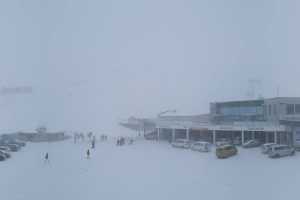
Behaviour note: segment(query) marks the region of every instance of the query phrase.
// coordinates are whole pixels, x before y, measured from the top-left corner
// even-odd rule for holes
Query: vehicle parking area
[[[0,139],[0,162],[3,162],[11,158],[16,153],[22,150],[26,145],[26,143],[24,142],[17,141],[13,139]]]
[[[85,152],[88,147],[87,143],[73,144],[71,140],[57,143],[28,143],[26,147],[6,162],[0,162],[0,184],[1,198],[8,200],[37,200],[70,199],[74,200],[105,199],[130,199],[134,200],[147,199],[151,200],[156,199],[162,200],[169,199],[175,200],[190,199],[228,199],[237,200],[270,199],[274,200],[285,199],[295,199],[298,194],[300,155],[283,157],[279,159],[270,159],[265,155],[261,153],[260,148],[245,149],[238,147],[238,155],[225,159],[217,159],[214,148],[208,153],[192,151],[188,149],[174,148],[167,142],[145,141],[137,141],[132,145],[117,147],[114,140],[103,143],[97,143],[96,149],[91,152],[91,159],[85,159]],[[45,163],[43,158],[45,152],[49,152],[50,164]]]

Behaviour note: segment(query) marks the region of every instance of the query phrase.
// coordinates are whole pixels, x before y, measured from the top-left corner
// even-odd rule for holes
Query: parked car
[[[9,148],[10,151],[15,152],[19,151],[20,149],[20,147],[18,145],[14,144],[6,144],[5,146]]]
[[[285,156],[291,156],[295,154],[295,149],[287,145],[276,145],[272,146],[268,154],[270,158],[277,158]]]
[[[268,154],[272,147],[273,146],[277,144],[275,143],[267,143],[262,145],[261,146],[261,152],[264,154]]]
[[[217,147],[216,152],[216,156],[221,159],[222,158],[226,158],[236,155],[238,152],[237,148],[233,145],[222,145],[224,146]]]
[[[11,156],[8,152],[0,150],[0,155],[4,155],[6,159],[11,157]]]
[[[216,145],[217,147],[225,145],[231,145],[231,142],[228,140],[224,138],[222,139],[221,139],[217,141],[216,140]]]
[[[174,147],[180,148],[184,148],[186,149],[190,148],[191,145],[189,140],[183,139],[178,139],[176,140],[170,144]]]
[[[152,133],[145,134],[144,136],[146,140],[156,140],[157,138],[157,134],[154,132],[150,132]]]
[[[24,142],[15,141],[12,141],[8,143],[11,144],[15,144],[21,147],[25,147],[26,145],[26,143]]]
[[[5,140],[1,143],[4,144],[2,143],[7,144],[14,144],[19,146],[22,147],[26,146],[26,143],[17,141],[17,140],[12,139],[9,139]]]
[[[5,156],[0,154],[0,161],[3,161],[7,158]]]
[[[257,140],[250,140],[248,141],[242,145],[244,148],[250,148],[259,147],[261,144],[261,142]]]
[[[236,137],[235,139],[234,137],[233,144],[236,145],[241,145],[242,143],[241,138],[240,137]]]
[[[207,142],[196,142],[191,145],[191,150],[202,152],[209,152],[211,149],[211,144]]]
[[[8,152],[11,150],[6,146],[0,146],[0,150]]]

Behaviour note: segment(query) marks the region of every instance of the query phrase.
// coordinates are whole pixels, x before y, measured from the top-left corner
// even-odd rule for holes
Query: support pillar
[[[176,131],[173,127],[172,132],[172,141],[173,143],[176,139],[176,138],[175,132],[176,134],[175,130]]]
[[[277,131],[275,131],[274,134],[274,143],[278,144],[277,143]]]
[[[187,127],[186,132],[186,139],[189,140],[190,140],[190,131]]]
[[[159,141],[160,137],[160,128],[157,128],[157,141]]]
[[[216,130],[213,130],[213,144],[216,144]]]
[[[243,146],[245,142],[244,131],[243,129],[242,132],[241,137],[242,135],[241,139],[242,141],[241,140]]]

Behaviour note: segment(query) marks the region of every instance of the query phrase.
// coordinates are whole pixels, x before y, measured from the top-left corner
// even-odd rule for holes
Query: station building
[[[253,100],[218,102],[210,103],[210,110],[209,114],[190,116],[165,116],[154,119],[147,119],[147,125],[152,124],[153,128],[152,134],[154,134],[157,140],[164,140],[173,141],[177,139],[184,139],[196,141],[200,140],[210,142],[214,144],[218,141],[226,139],[226,140],[235,141],[239,140],[241,144],[242,144],[251,139],[256,139],[264,143],[271,143],[286,144],[300,147],[300,97],[278,97],[276,98]]]

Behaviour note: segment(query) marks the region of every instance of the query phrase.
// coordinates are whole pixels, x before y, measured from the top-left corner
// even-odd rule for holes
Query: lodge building
[[[180,138],[196,141],[200,140],[210,142],[214,144],[218,141],[224,139],[234,141],[239,140],[241,144],[251,139],[255,139],[259,140],[263,143],[267,143],[272,142],[280,144],[288,144],[294,146],[300,146],[300,97],[277,97],[275,98],[237,101],[217,102],[210,103],[210,110],[209,114],[190,116],[162,116],[155,119],[144,119],[140,121],[139,127],[143,127],[147,122],[147,128],[152,127],[151,134],[154,134],[157,140],[164,140],[173,141]]]

